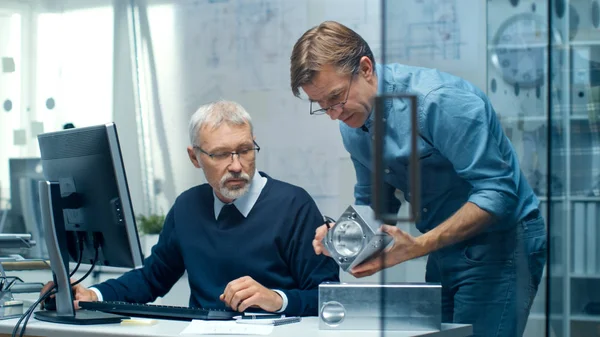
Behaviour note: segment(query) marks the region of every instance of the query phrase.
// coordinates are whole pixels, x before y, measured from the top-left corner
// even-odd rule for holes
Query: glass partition
[[[442,0],[438,1],[383,1],[383,57],[385,61],[439,69],[467,80],[487,94],[504,132],[510,140],[518,158],[521,170],[540,202],[540,210],[545,220],[548,233],[548,260],[525,327],[524,336],[563,336],[581,332],[584,327],[591,327],[595,321],[587,310],[593,310],[595,296],[588,300],[582,293],[592,291],[595,257],[597,215],[594,200],[594,181],[597,177],[596,149],[598,132],[595,116],[598,107],[594,104],[595,52],[593,38],[600,35],[594,25],[598,5],[596,1],[507,1],[499,0],[479,1]],[[527,294],[515,294],[517,301],[527,302]],[[425,275],[425,263],[415,273]],[[422,207],[426,208],[427,201],[421,200]],[[576,316],[569,312],[578,309]],[[451,322],[452,316],[443,318]],[[576,106],[573,100],[580,100]]]
[[[561,178],[561,194],[564,206],[561,216],[551,222],[554,232],[551,236],[556,244],[551,247],[550,255],[554,264],[550,264],[550,329],[558,336],[585,336],[598,334],[600,293],[598,289],[600,269],[598,249],[600,237],[598,228],[600,213],[600,123],[598,119],[600,112],[600,9],[598,0],[551,1],[551,27],[560,33],[562,41],[551,48],[552,56],[558,63],[556,74],[550,78],[556,97],[551,101],[552,129],[551,138],[552,170],[555,176]]]
[[[566,174],[564,166],[556,156],[555,149],[565,146],[561,139],[554,136],[562,134],[563,120],[560,114],[555,114],[549,102],[556,102],[557,96],[555,82],[561,78],[560,65],[561,59],[558,54],[562,40],[561,34],[555,29],[549,29],[548,4],[544,1],[534,1],[530,3],[515,1],[488,1],[487,6],[487,43],[488,61],[486,90],[495,108],[498,117],[518,156],[522,172],[540,201],[540,209],[546,221],[549,235],[548,246],[554,248],[560,245],[559,241],[564,235],[565,206],[564,201],[564,186]],[[554,273],[545,269],[536,297],[533,303],[525,331],[525,336],[541,336],[546,334],[547,324],[547,291],[550,284],[553,296],[562,293],[564,278],[557,270],[564,268],[562,252],[556,250],[557,254],[551,254],[548,261]],[[553,320],[552,329],[561,329],[560,320]],[[549,139],[549,134],[553,134],[553,140]],[[548,277],[552,274],[552,282]]]
[[[381,53],[382,63],[388,65],[399,64],[395,71],[386,73],[383,78],[385,85],[394,86],[394,94],[414,95],[415,101],[407,98],[400,99],[388,113],[395,117],[395,121],[383,119],[387,129],[380,135],[376,135],[376,139],[383,138],[384,145],[381,153],[374,156],[374,160],[381,160],[382,164],[374,164],[380,171],[372,173],[397,189],[396,196],[402,200],[399,216],[403,221],[389,222],[417,240],[453,213],[460,205],[448,214],[438,202],[443,199],[446,206],[461,198],[451,192],[440,192],[453,182],[448,171],[443,171],[442,156],[448,155],[434,149],[433,141],[442,135],[428,134],[431,124],[424,119],[423,100],[429,76],[436,76],[420,67],[440,70],[466,79],[481,90],[485,90],[486,76],[486,52],[485,19],[477,19],[485,16],[485,2],[444,0],[404,1],[383,0],[382,5],[382,40]],[[458,262],[440,259],[447,253],[441,252],[418,257],[401,263],[380,273],[380,280],[387,287],[402,286],[414,282],[413,296],[429,299],[427,304],[404,299],[392,295],[392,290],[382,298],[384,309],[394,302],[397,312],[383,312],[392,322],[397,314],[403,310],[410,310],[443,322],[442,329],[456,328],[451,333],[460,336],[470,335],[469,328],[444,324],[454,322],[451,308],[455,305],[446,300],[448,294],[456,290],[442,282],[442,275],[436,266]],[[414,106],[419,124],[411,126],[408,110]],[[410,164],[418,165],[420,174],[408,174]],[[411,134],[415,137],[417,146],[410,149]],[[413,196],[412,188],[417,186],[421,195]],[[422,320],[415,317],[410,319],[417,327]],[[392,330],[384,330],[381,335],[395,335]],[[428,298],[427,292],[436,292],[437,298]],[[382,327],[392,326],[385,318]],[[399,130],[408,131],[398,139]],[[409,154],[405,156],[394,157],[396,153]],[[442,286],[438,289],[426,287],[431,285]],[[406,116],[405,120],[398,120],[399,116]]]

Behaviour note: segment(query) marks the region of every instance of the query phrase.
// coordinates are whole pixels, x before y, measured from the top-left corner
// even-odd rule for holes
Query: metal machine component
[[[323,241],[324,245],[330,253],[332,257],[344,271],[348,271],[355,266],[359,264],[385,248],[393,239],[386,233],[378,232],[379,228],[383,223],[375,218],[373,210],[367,206],[350,205],[336,222],[335,226],[330,229]]]
[[[425,331],[435,331],[441,329],[441,285],[428,283],[363,284],[353,283],[324,283],[319,286],[319,329],[326,330],[382,330]]]

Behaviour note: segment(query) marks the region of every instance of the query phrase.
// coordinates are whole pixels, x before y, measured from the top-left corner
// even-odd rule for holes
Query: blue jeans
[[[515,337],[523,334],[533,299],[536,295],[546,261],[546,234],[545,223],[537,209],[512,229],[499,232],[483,233],[465,241],[432,253],[428,258],[426,272],[426,281],[442,283],[442,322],[466,323],[473,325],[473,336],[491,337],[496,336]]]

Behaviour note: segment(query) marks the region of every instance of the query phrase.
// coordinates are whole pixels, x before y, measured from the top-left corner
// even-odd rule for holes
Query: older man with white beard
[[[305,190],[272,178],[256,169],[255,160],[260,147],[255,141],[250,115],[238,103],[226,101],[220,101],[202,106],[191,118],[189,128],[191,145],[187,148],[188,156],[195,167],[202,169],[208,183],[191,188],[180,195],[168,214],[158,242],[142,268],[130,271],[118,278],[101,283],[88,289],[80,285],[73,287],[76,294],[75,308],[79,308],[78,301],[123,301],[137,303],[146,303],[166,294],[186,270],[191,291],[189,306],[216,309],[228,308],[242,312],[250,308],[293,315],[317,315],[318,285],[322,282],[339,280],[339,271],[336,263],[329,257],[315,255],[311,244],[315,231],[323,219],[314,201]]]

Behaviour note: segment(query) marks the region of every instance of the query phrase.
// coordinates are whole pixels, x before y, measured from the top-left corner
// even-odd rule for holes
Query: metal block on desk
[[[441,329],[441,285],[430,283],[401,283],[379,284],[343,283],[324,283],[319,286],[319,329],[330,330],[380,330],[431,331]]]

